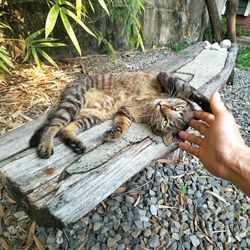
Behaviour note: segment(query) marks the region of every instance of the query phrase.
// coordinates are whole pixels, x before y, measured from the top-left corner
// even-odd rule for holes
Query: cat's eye
[[[178,106],[174,108],[174,111],[180,111],[185,107],[181,106]]]

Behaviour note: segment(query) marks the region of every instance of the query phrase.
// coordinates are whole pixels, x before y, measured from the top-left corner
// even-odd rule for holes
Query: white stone
[[[204,41],[204,42],[206,45],[207,46],[211,46],[211,43],[208,41]]]
[[[220,44],[220,45],[222,48],[226,48],[226,49],[230,48],[232,44],[230,40],[228,39],[223,40]]]
[[[221,47],[220,46],[217,42],[213,44],[212,44],[210,48],[212,50],[220,50]]]

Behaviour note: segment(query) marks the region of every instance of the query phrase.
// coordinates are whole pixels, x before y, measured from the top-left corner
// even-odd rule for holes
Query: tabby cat
[[[58,133],[65,143],[77,153],[83,153],[86,148],[84,144],[76,135],[79,131],[88,129],[99,123],[113,118],[113,127],[104,133],[104,140],[111,141],[120,138],[125,135],[132,122],[139,122],[148,124],[155,133],[162,136],[165,144],[171,143],[174,135],[188,126],[188,122],[192,119],[192,115],[195,108],[194,102],[206,111],[210,111],[209,100],[194,89],[190,85],[179,78],[170,75],[164,72],[160,72],[157,76],[142,72],[130,72],[126,73],[112,73],[103,75],[87,76],[78,81],[74,81],[68,84],[63,91],[59,101],[56,106],[49,114],[45,122],[34,134],[30,140],[30,147],[37,147],[38,156],[42,158],[49,158],[53,153],[53,139]]]

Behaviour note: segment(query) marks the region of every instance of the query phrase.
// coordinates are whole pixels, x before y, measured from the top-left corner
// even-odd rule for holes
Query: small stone
[[[14,217],[20,220],[21,219],[26,217],[27,216],[25,212],[23,211],[19,211],[15,213],[14,212]]]
[[[93,231],[98,231],[103,225],[103,224],[99,222],[95,222],[93,227]]]
[[[98,243],[96,244],[93,246],[92,246],[90,250],[100,250],[101,249],[99,244]]]
[[[107,245],[108,247],[112,247],[116,244],[117,240],[114,238],[109,237],[107,241]]]
[[[62,234],[63,236],[63,231],[59,230],[58,230],[56,234],[56,243],[60,245],[61,244],[63,243],[63,238]]]
[[[133,230],[131,233],[131,236],[134,238],[139,238],[137,237],[141,234],[141,230],[135,230],[137,229]]]
[[[143,229],[143,225],[141,221],[137,220],[133,222],[135,223],[135,224],[138,229]]]
[[[124,232],[128,232],[130,229],[130,224],[126,222],[125,222],[121,224],[121,226],[124,231]]]
[[[147,242],[149,246],[149,247],[154,248],[156,248],[160,246],[159,237],[158,235],[152,235],[148,240]]]
[[[151,234],[151,230],[147,229],[146,229],[143,234],[144,236],[144,237],[148,238]]]
[[[145,216],[141,216],[140,219],[142,221],[149,221],[149,218]]]
[[[13,235],[16,234],[17,230],[18,229],[14,226],[9,226],[8,228],[8,232]]]
[[[153,216],[157,216],[157,214],[158,210],[154,204],[153,203],[150,207],[150,211]]]
[[[117,248],[117,250],[125,250],[126,248],[125,244],[121,243],[123,244],[119,244]]]
[[[172,236],[173,239],[178,241],[180,238],[179,237],[179,233],[173,233]]]
[[[101,232],[103,234],[104,234],[110,230],[108,228],[104,226]]]
[[[155,196],[156,195],[154,191],[153,190],[149,190],[149,193],[151,196]]]
[[[49,235],[46,240],[47,245],[48,244],[52,244],[56,243],[56,239],[53,235]]]
[[[92,221],[92,223],[99,222],[103,221],[102,220],[102,215],[101,217],[98,213],[94,213],[91,219]]]
[[[228,39],[223,40],[220,44],[220,45],[222,48],[226,48],[226,49],[230,48],[232,44],[230,40]]]
[[[198,247],[200,244],[200,242],[197,236],[195,235],[190,235],[190,239],[194,247]]]
[[[126,195],[125,200],[127,202],[133,204],[135,203],[135,200],[132,196]]]

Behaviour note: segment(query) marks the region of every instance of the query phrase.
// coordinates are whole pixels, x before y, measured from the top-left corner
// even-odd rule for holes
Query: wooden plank
[[[177,144],[173,144],[167,147],[162,143],[161,137],[154,135],[146,125],[140,124],[133,124],[126,136],[122,141],[127,142],[119,148],[119,153],[117,153],[118,143],[106,143],[106,149],[102,150],[104,144],[102,144],[93,151],[94,144],[88,148],[89,152],[81,157],[80,161],[76,161],[72,164],[68,162],[70,158],[75,159],[72,152],[63,152],[64,157],[61,162],[56,155],[55,163],[52,156],[46,163],[41,164],[44,160],[36,158],[32,152],[27,159],[23,158],[17,161],[11,163],[1,169],[2,174],[8,188],[15,199],[28,213],[32,217],[42,225],[51,226],[58,226],[67,225],[76,221],[115,190],[123,183],[152,161],[161,157],[177,148]],[[86,145],[90,145],[92,140],[87,144],[86,138],[96,133],[96,140],[102,143],[100,136],[107,128],[108,122],[88,130],[80,135],[85,138]],[[61,166],[65,166],[65,162],[69,163],[69,177],[58,183],[59,174],[64,170]],[[101,148],[100,152],[100,160],[88,156],[99,148]],[[49,166],[55,170],[51,176],[44,175]],[[55,154],[62,155],[60,148],[65,148],[64,145],[59,145],[55,150]],[[108,160],[103,161],[102,154],[108,151],[110,156]],[[53,166],[49,165],[52,161]],[[115,148],[115,154],[112,153]],[[70,187],[70,190],[64,191]],[[90,164],[93,167],[89,168]],[[81,196],[81,201],[78,200]]]
[[[228,80],[230,76],[233,71],[237,55],[238,51],[238,45],[236,44],[232,44],[232,46],[228,53],[227,59],[226,59],[224,68],[223,68],[221,72],[215,76],[209,81],[199,88],[198,91],[199,91],[209,98],[211,97],[213,93],[219,90],[223,84],[227,83]]]
[[[155,64],[143,71],[147,72],[154,73],[156,74],[161,71],[166,71],[170,73],[172,73],[176,71],[184,65],[191,61],[204,49],[205,45],[206,44],[201,42],[196,44],[181,51],[176,54],[170,56],[160,62]]]
[[[38,119],[34,121],[28,122],[28,123],[1,136],[0,137],[0,162],[14,155],[23,151],[29,147],[29,142],[30,136],[40,124],[44,121],[45,117],[46,116],[43,116]]]
[[[161,158],[177,149],[177,144],[173,144],[167,147],[162,143],[161,138],[152,134],[151,130],[144,125],[140,124],[133,124],[129,130],[127,135],[120,142],[103,144],[102,134],[111,127],[111,120],[82,133],[78,136],[86,143],[87,151],[85,155],[81,156],[74,153],[69,148],[57,141],[53,157],[46,159],[38,159],[35,153],[35,149],[28,149],[27,145],[30,135],[40,121],[31,123],[27,124],[27,131],[25,126],[6,134],[1,140],[0,149],[4,149],[5,145],[10,141],[17,151],[22,153],[16,154],[15,150],[1,155],[0,166],[0,172],[1,178],[18,204],[24,208],[27,213],[41,225],[57,227],[62,227],[78,220],[115,190],[123,183],[137,173],[154,160]],[[224,83],[232,71],[235,60],[237,49],[234,44],[228,55],[225,65],[221,73],[205,84],[200,91],[209,95],[216,90]],[[199,44],[198,51],[193,51],[193,47],[184,53],[180,52],[177,57],[175,66],[172,59],[166,63],[166,68],[161,64],[154,65],[148,69],[152,72],[163,70],[168,71],[175,70],[182,66],[200,53],[202,44]],[[16,146],[14,142],[19,139],[23,142]]]

